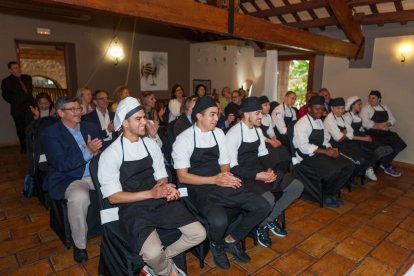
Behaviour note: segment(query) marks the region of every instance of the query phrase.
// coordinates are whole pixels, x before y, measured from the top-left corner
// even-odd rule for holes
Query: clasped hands
[[[230,187],[234,189],[237,189],[241,187],[242,185],[241,180],[233,175],[232,173],[228,172],[221,172],[214,177],[214,183],[219,186],[224,187]]]
[[[156,199],[165,198],[166,198],[167,201],[171,201],[178,200],[180,196],[180,192],[177,189],[175,185],[170,183],[165,183],[163,180],[162,182],[158,182],[151,190],[152,197]]]
[[[256,180],[262,181],[266,183],[272,183],[276,180],[277,176],[277,175],[273,170],[269,168],[267,171],[260,172],[256,174]]]

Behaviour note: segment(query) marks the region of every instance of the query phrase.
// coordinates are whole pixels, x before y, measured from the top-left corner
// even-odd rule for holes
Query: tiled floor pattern
[[[205,267],[201,269],[197,260],[193,255],[187,254],[189,275],[319,275],[403,275],[414,263],[414,170],[403,169],[403,177],[395,179],[380,173],[378,182],[368,182],[363,186],[354,187],[351,193],[343,189],[342,196],[346,204],[338,209],[319,208],[317,204],[299,199],[287,211],[287,228],[289,235],[285,238],[273,237],[273,248],[254,246],[251,239],[247,239],[247,248],[252,260],[249,264],[232,263],[231,269],[227,271],[216,269],[210,253],[207,258]],[[90,260],[84,265],[78,265],[73,261],[72,250],[67,250],[50,228],[48,212],[42,207],[36,198],[26,198],[21,195],[23,178],[27,171],[26,157],[15,148],[0,148],[0,275],[96,275],[99,257],[99,237],[88,242],[88,250]]]

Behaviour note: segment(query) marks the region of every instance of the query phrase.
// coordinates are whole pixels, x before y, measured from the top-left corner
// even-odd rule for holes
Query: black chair
[[[304,190],[301,197],[307,199],[314,201],[319,202],[321,209],[323,206],[323,181],[318,174],[315,173],[313,169],[305,165],[299,163],[293,166],[293,173],[295,177],[301,181],[304,185]],[[296,150],[293,144],[294,130],[294,126],[297,121],[292,121],[287,128],[287,135],[289,139],[290,146],[292,157],[296,156]]]
[[[56,233],[61,240],[68,249],[73,245],[72,235],[68,218],[67,199],[63,199],[61,200],[51,200],[50,213],[50,226]],[[90,239],[99,235],[100,235],[101,231],[98,203],[96,191],[91,190],[89,194],[91,203],[88,210],[87,218],[88,230],[87,239]]]
[[[145,264],[140,256],[131,250],[128,244],[123,238],[120,232],[118,217],[118,207],[109,203],[108,199],[103,198],[100,188],[101,186],[97,177],[99,160],[100,155],[93,158],[90,164],[90,171],[96,192],[97,205],[100,211],[102,226],[102,234],[98,275],[137,275],[139,271]],[[178,230],[168,230],[156,229],[163,243],[167,246],[173,243],[181,236],[181,232]],[[182,253],[173,258],[176,265],[186,272],[186,261],[185,254]]]
[[[43,181],[47,174],[47,169],[48,169],[42,142],[40,136],[41,132],[46,128],[56,123],[57,119],[53,117],[49,116],[47,117],[41,118],[33,121],[27,126],[26,131],[26,145],[30,168],[29,174],[33,176],[34,193],[38,198],[42,205],[48,210],[50,206],[50,199],[47,192],[43,190]]]

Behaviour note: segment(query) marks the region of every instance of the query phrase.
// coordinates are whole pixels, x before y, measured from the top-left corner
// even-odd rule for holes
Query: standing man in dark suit
[[[100,130],[98,125],[87,122],[81,122],[81,116],[82,108],[75,98],[65,96],[59,98],[56,104],[56,110],[61,120],[55,124],[45,129],[41,135],[42,142],[44,147],[49,167],[48,174],[44,182],[44,189],[48,191],[51,198],[56,200],[67,199],[68,217],[74,243],[74,258],[76,262],[81,263],[86,262],[88,258],[86,250],[87,225],[86,220],[88,208],[90,204],[89,191],[94,189],[89,170],[89,165],[90,161],[100,150],[102,146],[102,142],[100,138]]]
[[[96,90],[93,95],[93,101],[96,107],[95,110],[83,116],[82,118],[84,121],[91,122],[96,124],[100,127],[101,131],[101,136],[103,139],[103,149],[104,149],[111,144],[113,140],[117,137],[115,136],[113,120],[114,120],[114,112],[108,110],[108,104],[109,93],[104,90]]]
[[[322,120],[330,113],[331,109],[331,96],[329,90],[326,88],[321,88],[318,93],[318,95],[323,97],[324,99],[324,111],[322,116]]]
[[[3,79],[1,84],[2,96],[10,105],[11,107],[10,111],[15,123],[18,138],[19,138],[21,150],[26,152],[25,131],[26,126],[30,123],[31,113],[30,107],[35,105],[34,99],[32,93],[33,88],[31,76],[22,74],[19,64],[15,61],[8,62],[8,68],[11,73],[7,78]]]

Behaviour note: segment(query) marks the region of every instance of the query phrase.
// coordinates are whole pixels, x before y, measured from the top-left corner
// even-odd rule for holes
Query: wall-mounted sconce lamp
[[[412,51],[412,47],[411,44],[404,44],[399,47],[399,51],[401,56],[401,60],[399,61],[404,62],[405,62],[406,58],[410,55]]]
[[[117,37],[115,37],[112,42],[110,47],[108,50],[108,54],[111,59],[112,60],[113,60],[114,65],[117,66],[120,60],[122,60],[124,56],[124,52],[122,46],[121,46]]]

